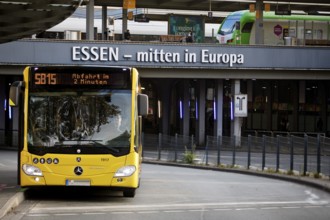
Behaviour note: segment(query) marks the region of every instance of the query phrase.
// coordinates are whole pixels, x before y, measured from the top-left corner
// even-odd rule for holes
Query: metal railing
[[[194,136],[185,136],[179,135],[171,136],[160,134],[144,134],[143,138],[144,150],[143,155],[145,159],[178,162],[183,162],[188,151],[193,153],[195,157],[194,162],[203,165],[233,167],[242,167],[248,169],[266,170],[271,171],[289,173],[296,172],[301,175],[312,175],[317,176],[321,175],[330,177],[330,139],[322,135],[312,136],[307,135],[301,136],[290,135],[282,136],[283,135],[269,136],[264,135],[260,136],[234,137],[218,136],[220,137],[207,136],[205,146],[196,146],[196,144]]]

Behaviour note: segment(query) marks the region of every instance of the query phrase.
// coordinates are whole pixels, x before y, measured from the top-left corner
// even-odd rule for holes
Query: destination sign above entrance
[[[81,65],[104,66],[124,66],[141,68],[156,68],[217,69],[267,69],[280,70],[284,69],[289,70],[330,70],[330,65],[328,58],[330,55],[330,50],[325,47],[277,46],[256,45],[250,46],[244,45],[220,45],[215,43],[211,44],[180,43],[136,42],[102,41],[47,41],[46,40],[23,40],[2,44],[0,44],[0,51],[19,51],[19,53],[0,53],[0,64],[5,65],[29,65],[33,64],[42,65],[73,65],[77,66]]]
[[[207,64],[216,64],[223,65],[231,67],[238,65],[244,64],[244,54],[213,52],[208,49],[203,49],[198,52],[191,51],[188,49],[184,49],[184,47],[182,51],[175,51],[175,52],[161,48],[160,49],[151,47],[144,50],[146,51],[141,50],[134,53],[131,52],[123,55],[123,58],[127,60],[134,60],[139,63],[152,63],[156,64],[163,63],[163,64],[170,63],[179,63],[194,64],[198,63]],[[93,61],[110,62],[119,62],[121,58],[120,53],[120,48],[116,47],[78,46],[72,46],[72,61]]]

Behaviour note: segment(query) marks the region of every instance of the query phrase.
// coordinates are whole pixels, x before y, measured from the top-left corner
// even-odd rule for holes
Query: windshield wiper
[[[73,145],[69,143],[57,142],[55,143],[55,147],[74,147],[82,144],[79,142],[91,142],[93,143],[95,147],[101,148],[105,148],[103,149],[108,150],[115,153],[119,153],[121,151],[117,148],[119,147],[112,147],[108,145],[101,144],[102,140],[65,140],[64,142],[68,141],[69,142],[73,142],[77,143]]]
[[[65,140],[61,142],[56,142],[54,146],[65,146],[70,145],[68,146],[73,145],[81,145],[81,142],[91,142],[98,145],[99,146],[105,146],[102,144],[98,142],[102,142],[102,140]]]

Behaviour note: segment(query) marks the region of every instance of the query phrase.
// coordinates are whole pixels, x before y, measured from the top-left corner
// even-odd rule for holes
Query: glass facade
[[[276,134],[286,134],[289,132],[302,133],[329,133],[330,111],[328,107],[330,104],[330,81],[290,80],[240,80],[240,90],[242,94],[248,94],[248,117],[243,118],[242,131],[242,135],[258,132],[264,132]],[[188,126],[188,136],[195,135],[200,131],[200,122],[202,116],[205,135],[216,136],[216,130],[215,124],[222,121],[222,136],[232,136],[233,108],[233,81],[222,79],[222,98],[217,97],[217,80],[207,79],[189,79],[185,84],[185,79],[173,81],[170,88],[165,91],[160,88],[161,80],[157,79],[152,80],[148,78],[147,82],[153,81],[153,86],[149,88],[148,95],[152,94],[149,104],[153,113],[160,111],[156,102],[163,102],[161,93],[169,93],[169,106],[163,107],[163,111],[167,109],[169,116],[169,130],[168,134],[183,134],[183,122],[185,117],[184,113],[189,113]],[[151,114],[149,121],[152,125],[149,130],[153,132],[162,132],[162,128],[161,123],[167,123],[155,114]],[[222,100],[222,120],[218,119],[216,104],[218,100]],[[189,111],[184,111],[187,106]],[[144,78],[141,83],[144,84]]]

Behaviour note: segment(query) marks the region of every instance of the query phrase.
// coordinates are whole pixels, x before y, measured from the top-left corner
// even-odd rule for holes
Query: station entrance
[[[204,144],[205,136],[233,136],[233,97],[235,80],[231,79],[172,79],[142,78],[142,85],[145,92],[149,97],[149,116],[145,119],[144,128],[146,133],[161,133],[173,135],[178,134],[193,136],[199,139],[198,144]],[[316,134],[320,133],[325,135],[329,133],[328,125],[330,118],[329,110],[330,82],[322,80],[277,80],[255,79],[248,79],[244,80],[239,80],[240,89],[240,93],[248,95],[248,117],[242,118],[241,127],[241,135],[254,134],[280,135],[293,134]],[[218,106],[222,108],[219,115]],[[220,106],[217,102],[221,102]]]

